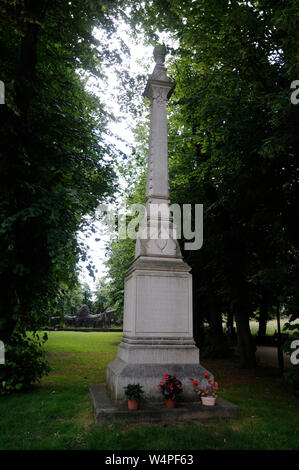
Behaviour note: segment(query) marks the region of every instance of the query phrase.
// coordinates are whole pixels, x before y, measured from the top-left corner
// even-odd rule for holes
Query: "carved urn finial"
[[[161,45],[159,45],[155,46],[154,51],[154,58],[157,65],[164,65],[165,61],[165,57],[167,53],[167,50],[165,45],[163,44]]]

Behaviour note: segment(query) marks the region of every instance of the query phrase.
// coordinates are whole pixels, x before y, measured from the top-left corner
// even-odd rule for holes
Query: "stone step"
[[[107,394],[105,384],[93,385],[89,387],[90,398],[93,406],[95,421],[97,424],[101,424],[117,422],[147,422],[156,423],[172,421],[185,421],[215,419],[237,419],[241,418],[241,411],[238,406],[219,397],[217,397],[215,406],[205,406],[198,402],[187,402],[179,401],[174,409],[167,409],[164,405],[163,397],[161,403],[155,402],[149,403],[144,401],[138,410],[128,410],[126,405],[114,405]]]

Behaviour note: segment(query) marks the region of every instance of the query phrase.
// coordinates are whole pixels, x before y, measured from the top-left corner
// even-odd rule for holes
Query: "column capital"
[[[154,49],[154,57],[156,64],[152,74],[149,75],[146,87],[143,96],[144,96],[150,99],[155,99],[157,94],[161,96],[165,100],[169,99],[175,87],[175,82],[171,81],[167,74],[167,70],[164,65],[166,53],[166,47],[158,45]]]

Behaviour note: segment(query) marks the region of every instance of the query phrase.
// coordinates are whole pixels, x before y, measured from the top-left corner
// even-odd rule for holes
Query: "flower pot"
[[[215,405],[216,397],[206,396],[202,396],[201,399],[203,405],[208,406],[213,406]]]
[[[166,400],[165,398],[165,407],[168,408],[174,408],[175,406],[175,400],[171,398],[167,398]]]
[[[128,399],[128,409],[131,410],[137,410],[139,408],[139,404],[137,400],[135,399]]]

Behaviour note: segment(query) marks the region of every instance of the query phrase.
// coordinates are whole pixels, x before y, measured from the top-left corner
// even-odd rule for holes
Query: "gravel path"
[[[260,363],[263,364],[275,367],[278,367],[277,348],[275,347],[261,346],[257,346],[256,355],[257,358]],[[284,367],[287,368],[291,366],[290,359],[290,357],[284,353]]]

